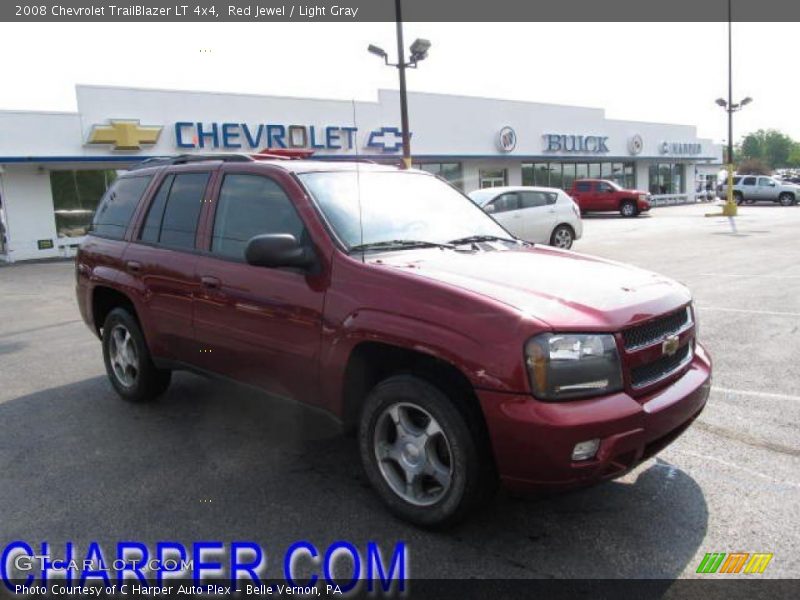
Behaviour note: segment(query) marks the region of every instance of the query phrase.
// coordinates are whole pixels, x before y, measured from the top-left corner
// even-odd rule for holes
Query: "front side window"
[[[119,178],[105,195],[93,219],[90,231],[99,235],[115,239],[122,239],[129,224],[130,220],[150,181],[152,176],[139,176]]]
[[[591,191],[591,183],[589,182],[580,182],[576,183],[576,191],[581,192],[587,192]]]
[[[769,187],[773,185],[773,181],[771,178],[765,177],[760,177],[758,181],[759,182],[759,186],[765,187]]]
[[[339,171],[300,174],[300,179],[315,199],[326,219],[338,237],[349,249],[356,245],[401,240],[410,240],[440,243],[475,235],[486,235],[507,238],[511,237],[504,229],[472,202],[450,186],[429,175],[404,171],[372,172]]]
[[[748,186],[752,186],[756,185],[756,178],[754,177],[745,177],[744,179],[743,177],[742,185]]]
[[[274,180],[260,175],[240,174],[229,174],[224,177],[215,214],[211,251],[214,254],[238,260],[244,260],[244,251],[250,239],[257,235],[266,234],[292,234],[299,242],[304,236],[304,226],[287,194]]]

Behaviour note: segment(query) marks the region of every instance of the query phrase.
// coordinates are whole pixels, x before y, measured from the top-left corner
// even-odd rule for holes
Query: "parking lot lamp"
[[[733,113],[739,110],[752,101],[752,98],[747,97],[738,103],[733,103],[732,70],[732,0],[728,0],[728,100],[720,98],[716,100],[716,104],[724,109],[728,114],[728,120],[727,163],[727,194],[726,201],[722,212],[723,216],[736,216],[738,212],[738,208],[734,200],[733,189],[734,156],[733,141]]]
[[[410,137],[408,119],[407,92],[406,87],[406,68],[416,68],[418,62],[425,59],[431,45],[429,41],[424,39],[416,39],[410,47],[410,55],[407,61],[404,56],[404,47],[401,0],[395,0],[397,49],[398,57],[398,63],[390,63],[387,52],[381,48],[374,45],[368,45],[368,51],[384,59],[385,65],[397,67],[399,75],[401,119],[401,127],[403,162],[403,168],[411,168]]]

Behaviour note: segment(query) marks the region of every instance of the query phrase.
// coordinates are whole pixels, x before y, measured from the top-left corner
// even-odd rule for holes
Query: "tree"
[[[748,158],[741,162],[736,172],[741,175],[771,175],[772,169],[765,162],[757,158]]]
[[[738,149],[739,156],[741,160],[754,159],[759,159],[772,168],[777,168],[789,166],[789,158],[796,144],[789,136],[773,129],[765,130],[761,129],[743,137]]]
[[[787,162],[788,167],[796,168],[800,168],[800,143],[795,143],[789,155]]]

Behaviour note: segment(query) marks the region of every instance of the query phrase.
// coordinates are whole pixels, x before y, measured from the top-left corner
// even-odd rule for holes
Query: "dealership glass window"
[[[464,190],[463,172],[462,163],[458,162],[446,163],[423,163],[415,164],[414,167],[434,174],[444,179],[459,189]]]
[[[548,169],[550,176],[550,182],[549,186],[557,188],[565,188],[562,173],[562,163],[550,163]]]
[[[562,189],[570,189],[573,183],[576,178],[576,165],[569,163],[564,163],[562,166],[563,168]]]
[[[552,162],[550,163],[522,163],[522,181],[523,185],[552,187],[564,189],[569,189],[576,178],[601,178],[611,180],[624,187],[634,188],[634,163],[613,163],[609,162],[585,163],[572,163]]]
[[[90,226],[98,205],[103,196],[116,178],[116,171],[110,170],[81,170],[79,171],[51,171],[50,176],[50,181],[53,199],[56,228],[58,237],[77,237],[85,235]]]
[[[666,163],[659,163],[649,165],[649,191],[653,194],[677,194],[684,193],[684,165],[680,164]]]
[[[507,185],[507,169],[481,169],[479,172],[480,188],[499,187]]]

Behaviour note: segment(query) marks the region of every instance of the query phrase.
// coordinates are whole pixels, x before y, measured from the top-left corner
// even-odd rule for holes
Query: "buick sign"
[[[497,147],[503,152],[511,152],[516,148],[517,142],[517,137],[514,129],[509,126],[505,126],[499,131],[497,139]]]

